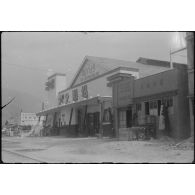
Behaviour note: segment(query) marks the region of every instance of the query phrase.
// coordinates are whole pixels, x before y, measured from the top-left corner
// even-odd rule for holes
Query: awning
[[[97,96],[97,97],[86,99],[85,99],[81,101],[71,103],[67,104],[65,104],[58,106],[50,108],[51,109],[44,110],[35,114],[38,116],[40,116],[45,115],[49,113],[53,113],[61,110],[61,109],[70,107],[73,108],[81,106],[90,105],[96,105],[100,103],[101,102],[111,101],[112,99],[112,97],[110,96],[106,96],[100,97],[102,96]]]

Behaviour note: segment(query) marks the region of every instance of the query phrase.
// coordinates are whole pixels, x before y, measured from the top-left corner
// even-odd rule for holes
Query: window
[[[162,99],[162,103],[163,105],[168,107],[168,110],[169,114],[173,114],[174,110],[173,112],[173,97],[166,97]]]
[[[153,115],[157,116],[158,115],[158,111],[157,107],[158,107],[157,101],[150,101],[149,104],[149,115]]]
[[[145,102],[145,115],[149,115],[149,102]]]
[[[110,108],[104,110],[103,122],[110,122],[111,118],[110,117],[111,112],[110,114]]]
[[[167,97],[162,99],[162,104],[166,106],[171,107],[173,106],[173,98],[171,97]]]
[[[139,111],[141,111],[141,103],[137,103],[139,104],[136,104],[136,109],[137,113]]]

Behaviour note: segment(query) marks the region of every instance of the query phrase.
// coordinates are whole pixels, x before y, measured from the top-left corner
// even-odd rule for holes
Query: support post
[[[71,112],[69,122],[69,127],[70,129],[72,118],[73,112],[73,108],[71,108]]]
[[[102,122],[103,124],[103,119],[104,105],[104,101],[103,103],[100,99],[99,103],[100,107],[100,127],[99,132],[101,139],[103,136],[103,127]]]

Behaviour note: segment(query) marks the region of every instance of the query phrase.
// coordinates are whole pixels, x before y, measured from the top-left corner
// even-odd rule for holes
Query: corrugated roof
[[[102,65],[108,70],[108,71],[114,69],[118,67],[128,67],[135,68],[139,69],[140,77],[148,76],[149,75],[164,71],[170,69],[166,67],[161,67],[151,64],[153,65],[147,64],[147,66],[146,66],[143,64],[135,62],[122,60],[108,58],[96,57],[91,56],[87,56],[86,55],[87,59],[91,60],[97,64]]]
[[[152,65],[147,64],[147,67],[145,64],[129,61],[122,60],[109,58],[100,57],[90,56],[86,56],[83,61],[83,62],[80,67],[72,82],[71,83],[69,88],[72,87],[76,80],[80,72],[84,65],[85,60],[87,60],[93,63],[94,64],[101,66],[105,71],[106,72],[115,69],[119,67],[128,67],[135,68],[139,69],[140,77],[144,77],[149,75],[158,73],[170,69],[167,67],[162,67],[157,65],[151,64]]]
[[[151,65],[165,67],[170,68],[170,63],[169,61],[165,61],[153,59],[145,58],[141,57],[135,62],[147,65]],[[187,65],[185,64],[184,64],[173,62],[173,65],[174,67],[180,65]]]

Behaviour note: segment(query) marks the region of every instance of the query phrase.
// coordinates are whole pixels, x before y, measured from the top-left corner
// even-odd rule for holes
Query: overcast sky
[[[139,57],[143,57],[162,60],[170,60],[169,52],[171,47],[174,47],[173,39],[174,40],[175,33],[171,32],[103,32],[86,33],[74,32],[8,32],[2,34],[2,86],[6,88],[19,90],[33,95],[40,98],[44,98],[45,93],[44,90],[44,84],[46,80],[48,69],[52,69],[55,72],[67,73],[68,84],[80,65],[85,55],[113,58],[132,61],[136,61]],[[185,52],[178,56],[173,56],[174,61],[186,63],[186,54]]]

